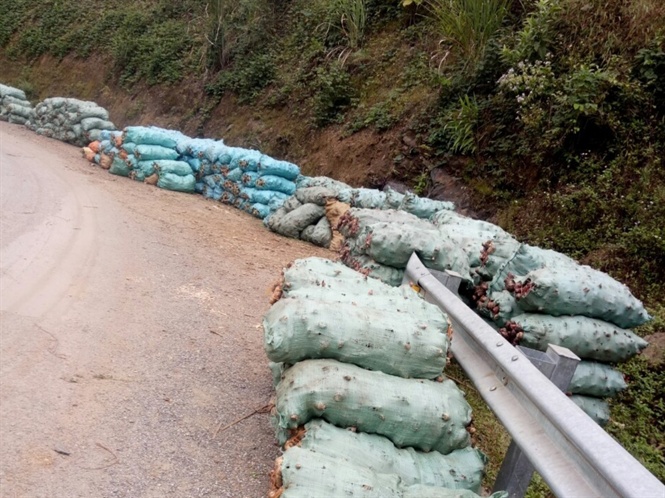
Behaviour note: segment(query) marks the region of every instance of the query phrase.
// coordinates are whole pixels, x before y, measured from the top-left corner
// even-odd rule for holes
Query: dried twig
[[[54,347],[48,347],[47,352],[60,359],[67,359],[66,355],[56,353],[59,345],[59,339],[54,335],[50,332],[38,324],[34,325],[43,332],[51,337],[55,343]]]
[[[105,446],[98,442],[94,443],[107,452],[111,454],[114,460],[110,463],[109,464],[98,467],[81,467],[82,469],[87,470],[102,470],[112,466],[118,463],[119,463],[119,459],[115,453]]]
[[[273,405],[271,403],[256,409],[250,413],[239,418],[223,427],[222,428],[221,422],[213,434],[212,439],[215,439],[218,434],[227,430],[242,421],[249,418],[255,414],[259,414],[268,413],[272,409]]]

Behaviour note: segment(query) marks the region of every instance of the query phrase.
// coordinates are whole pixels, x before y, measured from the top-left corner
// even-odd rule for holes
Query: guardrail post
[[[564,391],[568,388],[580,358],[566,348],[550,344],[546,353],[522,347],[517,348],[558,388]],[[494,487],[495,492],[501,490],[508,492],[509,498],[522,498],[525,494],[531,480],[534,468],[529,460],[516,443],[512,441],[509,447],[495,482]]]

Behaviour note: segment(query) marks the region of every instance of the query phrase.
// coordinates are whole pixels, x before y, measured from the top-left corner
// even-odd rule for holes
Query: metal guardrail
[[[451,346],[452,353],[487,403],[536,470],[543,478],[557,497],[614,497],[665,498],[665,486],[542,374],[520,351],[509,343],[438,280],[414,254],[408,263],[405,278],[422,288],[425,299],[441,307],[449,316],[455,332]]]

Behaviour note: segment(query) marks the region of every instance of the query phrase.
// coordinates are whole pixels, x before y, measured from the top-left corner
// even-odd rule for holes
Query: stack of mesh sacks
[[[191,138],[177,131],[155,127],[131,126],[120,132],[103,132],[98,140],[83,148],[83,155],[91,161],[99,164],[111,173],[124,176],[169,190],[200,193],[207,198],[232,205],[262,219],[277,210],[296,190],[295,180],[299,175],[299,168],[292,163],[276,160],[257,151],[228,146],[221,140]]]
[[[12,87],[0,84],[0,120],[15,124],[19,124],[24,125],[32,119],[34,112],[32,105],[27,99],[25,94],[22,90]]]
[[[275,463],[269,496],[287,498],[323,496],[394,497],[474,497],[479,490],[486,460],[483,454],[470,446],[471,409],[456,385],[443,377],[451,331],[446,315],[437,307],[422,300],[409,288],[393,288],[373,279],[368,279],[338,263],[318,258],[297,261],[284,271],[282,282],[275,290],[273,305],[264,318],[265,346],[277,387],[273,421],[284,452]]]
[[[115,125],[110,121],[108,111],[95,103],[71,98],[56,97],[46,99],[36,105],[33,119],[26,123],[27,127],[41,135],[52,138],[79,146],[85,146],[91,142],[100,139],[103,130],[116,130]]]
[[[613,364],[626,361],[643,350],[648,343],[627,329],[642,325],[650,318],[640,301],[633,296],[628,288],[602,272],[580,265],[563,254],[520,243],[508,233],[493,224],[468,218],[447,210],[435,214],[429,222],[401,212],[350,209],[340,221],[340,231],[346,238],[341,254],[347,265],[394,285],[399,284],[399,274],[414,251],[429,269],[455,271],[463,277],[461,293],[469,298],[469,304],[482,316],[489,320],[509,342],[545,351],[549,343],[567,347],[582,359],[569,388],[573,401],[602,426],[609,420],[609,408],[605,398],[612,397],[626,387],[622,374],[613,368]],[[375,269],[366,264],[369,259],[385,265]]]
[[[180,157],[177,147],[180,142],[189,138],[178,131],[154,127],[130,126],[123,129],[122,140],[120,146],[120,156],[128,167],[127,176],[137,181],[143,182],[169,190],[193,193],[195,189],[195,172],[187,161]]]
[[[381,210],[393,209],[408,212],[419,218],[428,218],[440,210],[454,210],[454,204],[420,197],[412,193],[402,194],[388,188],[383,191],[364,188],[353,188],[346,184],[326,177],[308,177],[300,176],[297,181],[297,188],[294,196],[287,201],[282,208],[265,220],[266,224],[272,231],[291,238],[297,238],[319,246],[338,250],[338,239],[332,218],[336,217],[340,210],[344,211],[350,207]],[[328,214],[332,210],[334,215]]]
[[[290,162],[276,160],[255,150],[227,146],[221,141],[210,143],[203,139],[192,139],[189,144],[183,144],[192,158],[198,162],[199,167],[197,177],[199,181],[197,188],[205,197],[232,205],[261,219],[265,218],[280,208],[283,204],[296,190],[295,180],[299,175],[299,168]]]

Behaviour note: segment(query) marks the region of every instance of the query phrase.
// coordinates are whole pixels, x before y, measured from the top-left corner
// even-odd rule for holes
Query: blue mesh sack
[[[284,161],[279,161],[265,155],[262,155],[257,171],[263,176],[269,176],[267,175],[278,176],[293,181],[297,178],[300,172],[299,168],[294,164]]]
[[[296,187],[295,183],[280,176],[266,175],[258,178],[255,182],[255,188],[262,190],[270,190],[284,193],[285,194],[292,195],[296,192]]]
[[[157,186],[164,189],[175,191],[193,193],[196,181],[194,175],[192,174],[185,176],[180,176],[169,173],[159,175]]]

